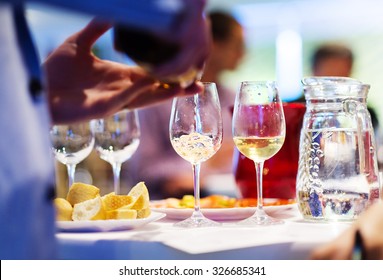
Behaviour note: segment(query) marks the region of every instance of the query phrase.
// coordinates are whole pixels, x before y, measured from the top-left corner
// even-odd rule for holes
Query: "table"
[[[274,216],[285,220],[285,224],[265,227],[245,227],[236,225],[235,222],[224,222],[221,227],[186,229],[173,227],[174,220],[162,219],[132,230],[109,232],[75,233],[56,233],[59,245],[59,259],[65,259],[105,260],[116,259],[149,260],[186,259],[212,259],[216,260],[231,259],[235,260],[239,259],[282,260],[292,259],[297,260],[307,259],[312,249],[333,239],[351,225],[346,222],[308,222],[303,220],[298,211],[297,206],[293,205],[284,211],[277,212]]]

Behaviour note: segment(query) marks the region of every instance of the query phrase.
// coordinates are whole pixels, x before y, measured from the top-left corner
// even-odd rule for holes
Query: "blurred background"
[[[383,115],[380,108],[383,108],[383,81],[382,77],[383,67],[383,17],[381,13],[383,6],[383,2],[378,0],[208,0],[207,9],[228,11],[235,16],[245,29],[246,43],[246,55],[243,62],[237,70],[225,73],[223,81],[226,86],[235,90],[241,80],[264,80],[268,79],[277,80],[280,87],[281,94],[284,101],[291,101],[301,96],[301,85],[300,81],[302,77],[311,75],[310,60],[313,52],[320,44],[328,42],[345,44],[351,48],[355,57],[353,71],[351,76],[371,85],[368,101],[369,105],[376,111],[380,124],[383,124]],[[86,15],[34,4],[28,6],[27,18],[31,25],[33,34],[42,60],[69,35],[83,27],[92,18]],[[132,64],[127,58],[113,50],[111,32],[108,32],[96,43],[94,51],[99,57]],[[109,175],[105,175],[105,182],[110,182]],[[93,160],[98,156],[93,155]],[[88,176],[86,171],[83,176]]]
[[[371,88],[368,100],[369,105],[377,110],[379,119],[383,122],[379,108],[383,108],[383,79],[381,78],[383,67],[383,18],[381,14],[383,2],[379,0],[227,0],[208,0],[207,9],[212,10],[220,9],[232,13],[245,28],[247,53],[239,69],[234,72],[225,73],[225,85],[235,90],[241,80],[257,80],[274,79],[278,81],[284,101],[290,101],[301,95],[301,78],[311,74],[310,67],[310,57],[314,49],[323,42],[332,42],[346,44],[351,48],[355,56],[354,66],[352,76],[366,83],[371,84]],[[84,26],[90,20],[89,16],[51,8],[46,6],[36,5],[30,5],[28,11],[28,19],[32,26],[32,30],[42,60],[69,35]],[[99,40],[95,47],[95,51],[100,57],[130,63],[128,59],[113,51],[110,32]]]

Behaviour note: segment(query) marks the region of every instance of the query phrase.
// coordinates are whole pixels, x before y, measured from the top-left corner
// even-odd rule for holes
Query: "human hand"
[[[356,232],[359,231],[360,233],[363,245],[363,254],[366,259],[383,259],[383,203],[380,202],[373,205],[361,215],[355,223],[335,240],[313,251],[311,258],[314,259],[352,259],[355,241]]]
[[[85,28],[71,36],[50,55],[43,65],[47,79],[48,100],[52,117],[53,123],[64,123],[104,117],[125,108],[137,108],[157,103],[176,96],[194,94],[203,89],[201,84],[196,82],[184,89],[179,84],[164,85],[145,72],[141,67],[131,67],[115,62],[100,59],[93,55],[91,49],[96,40],[113,26],[109,23],[103,22],[94,19]]]

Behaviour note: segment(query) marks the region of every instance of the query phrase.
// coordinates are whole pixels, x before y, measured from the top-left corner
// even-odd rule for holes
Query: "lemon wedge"
[[[103,204],[101,197],[98,196],[98,197],[81,202],[74,205],[73,210],[72,217],[73,221],[95,220],[104,220],[106,216]]]
[[[100,189],[95,186],[87,184],[77,182],[73,184],[72,185],[69,190],[66,199],[73,206],[76,204],[87,200],[96,198],[100,193]]]
[[[115,210],[121,207],[126,206],[133,205],[134,201],[133,197],[128,195],[117,195],[113,192],[110,193],[105,195],[101,197],[103,201],[104,205],[106,211],[110,211]]]
[[[145,218],[149,217],[151,213],[151,209],[148,207],[140,210],[136,210],[137,214],[137,219]]]
[[[56,211],[56,220],[61,221],[70,221],[72,220],[72,216],[73,208],[72,206],[66,199],[62,198],[57,198],[55,199],[54,200],[54,204]]]
[[[137,211],[132,209],[128,209],[123,207],[121,208],[109,211],[106,212],[106,219],[136,219],[137,217]]]
[[[139,210],[144,209],[149,207],[149,201],[150,201],[149,197],[149,193],[147,188],[144,182],[139,182],[129,191],[128,196],[131,196],[133,199],[133,203],[131,207],[131,209]]]

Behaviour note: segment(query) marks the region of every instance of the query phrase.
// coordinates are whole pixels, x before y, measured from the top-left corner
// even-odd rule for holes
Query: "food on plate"
[[[70,221],[72,220],[72,216],[73,208],[71,204],[66,199],[62,198],[57,198],[55,199],[54,200],[54,204],[57,211],[56,218],[59,221]]]
[[[201,208],[223,208],[246,207],[255,207],[257,204],[257,199],[251,198],[244,198],[240,199],[226,196],[222,195],[211,195],[200,199],[200,204]],[[194,208],[194,196],[190,195],[185,195],[180,199],[174,198],[170,198],[157,202],[151,203],[153,208]],[[270,200],[264,200],[264,206],[285,205],[295,203],[295,199],[274,199]]]
[[[104,220],[106,217],[106,215],[102,200],[100,196],[96,197],[96,198],[83,201],[74,205],[73,209],[72,220],[74,221],[95,220]]]
[[[149,192],[144,182],[140,182],[134,186],[127,195],[117,195],[113,192],[100,196],[100,189],[95,186],[81,183],[74,183],[69,190],[66,199],[62,198],[57,198],[54,200],[54,204],[56,211],[56,220],[61,221],[73,221],[96,220],[119,219],[140,219],[148,217],[151,213],[149,206]]]
[[[131,205],[134,201],[132,196],[126,195],[117,195],[113,192],[110,193],[105,195],[101,197],[102,200],[104,204],[105,210],[108,211],[115,210],[119,208],[124,206]]]
[[[236,206],[236,198],[229,197],[220,195],[212,195],[207,197],[201,198],[200,203],[201,207],[204,208],[231,208]],[[194,208],[194,204],[193,202],[193,206]]]
[[[137,211],[133,209],[125,208],[121,208],[109,211],[107,211],[106,215],[106,219],[136,219],[137,217]]]
[[[145,218],[149,216],[150,216],[151,212],[151,211],[150,207],[148,207],[143,209],[137,210],[136,209],[137,213],[137,217],[138,219],[141,218]]]
[[[72,206],[76,204],[87,200],[96,198],[100,193],[100,189],[92,185],[76,182],[78,183],[73,183],[69,190],[67,194],[66,200],[69,201]]]
[[[150,202],[148,190],[144,183],[140,182],[134,186],[129,192],[128,195],[132,197],[134,202],[131,208],[137,210],[143,209],[149,207],[149,200]]]

